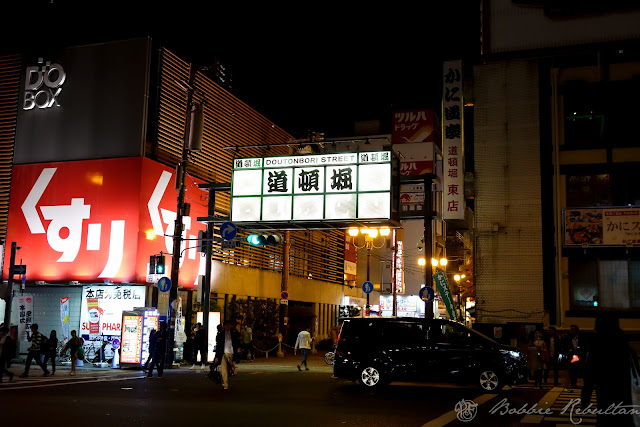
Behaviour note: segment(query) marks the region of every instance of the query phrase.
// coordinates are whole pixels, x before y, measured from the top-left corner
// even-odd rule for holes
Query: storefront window
[[[598,296],[597,267],[597,260],[570,259],[569,265],[570,269],[569,273],[571,288],[571,302],[573,307],[593,307]]]
[[[629,287],[629,279],[628,262],[625,260],[599,260],[599,267],[600,278],[599,289],[599,306],[607,308],[616,308],[625,309],[630,308]]]
[[[640,307],[640,261],[632,260],[630,263],[630,267],[631,273],[630,277],[631,287],[631,303],[633,307]]]
[[[611,175],[607,174],[600,174],[598,175],[571,175],[567,176],[567,207],[580,207],[607,206],[611,206]]]
[[[569,258],[569,277],[571,293],[571,304],[573,308],[615,309],[626,310],[640,307],[640,260],[584,258]]]

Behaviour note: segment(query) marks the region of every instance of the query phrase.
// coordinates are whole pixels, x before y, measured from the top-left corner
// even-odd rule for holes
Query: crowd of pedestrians
[[[530,376],[534,381],[535,387],[540,388],[549,381],[550,374],[553,374],[553,386],[560,386],[560,375],[562,371],[567,371],[568,381],[565,385],[568,391],[578,388],[578,379],[582,375],[588,347],[583,338],[577,325],[571,325],[569,331],[558,332],[554,326],[549,326],[546,331],[536,330],[532,333],[528,346],[527,358]]]

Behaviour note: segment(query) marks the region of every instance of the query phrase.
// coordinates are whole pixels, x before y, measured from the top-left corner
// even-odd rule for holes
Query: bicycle
[[[61,340],[58,344],[56,348],[56,356],[59,363],[63,364],[69,362],[70,362],[71,358],[69,352],[63,352],[66,343]]]

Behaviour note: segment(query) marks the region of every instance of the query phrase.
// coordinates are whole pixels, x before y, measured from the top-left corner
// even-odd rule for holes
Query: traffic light
[[[277,245],[283,242],[283,238],[282,235],[276,234],[265,235],[257,234],[252,234],[247,237],[247,241],[253,246],[258,246]]]
[[[149,274],[155,274],[156,264],[156,255],[152,255],[150,256],[149,269]]]
[[[165,259],[164,255],[151,255],[149,265],[149,274],[165,274]]]
[[[157,257],[156,255],[155,272],[157,274],[164,274],[165,272],[165,259],[164,255],[158,255]]]

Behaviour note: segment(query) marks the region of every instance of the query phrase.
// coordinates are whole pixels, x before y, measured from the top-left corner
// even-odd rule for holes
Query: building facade
[[[476,285],[478,321],[490,324],[520,323],[536,327],[548,324],[567,329],[574,323],[584,330],[593,330],[595,316],[602,310],[617,312],[624,331],[637,333],[640,328],[638,301],[640,287],[638,232],[637,228],[640,203],[634,172],[638,168],[640,144],[632,128],[638,108],[633,99],[638,90],[640,33],[636,24],[640,14],[636,7],[614,8],[603,4],[595,10],[589,5],[565,5],[553,7],[545,2],[531,2],[525,6],[509,0],[482,1],[482,34],[483,64],[473,67],[474,98],[475,168],[477,183],[476,214]],[[524,27],[534,29],[528,32],[519,31]]]
[[[80,318],[81,304],[76,287],[95,285],[117,286],[144,285],[145,291],[140,306],[157,306],[161,314],[167,311],[167,297],[153,285],[156,278],[149,275],[150,255],[165,254],[166,268],[170,272],[177,194],[175,186],[176,167],[183,153],[187,103],[186,84],[194,85],[194,98],[205,106],[202,148],[190,157],[187,169],[186,195],[189,211],[183,216],[182,252],[178,287],[185,314],[198,311],[198,278],[204,274],[204,259],[195,244],[199,231],[207,227],[196,218],[207,216],[208,193],[199,187],[202,183],[230,183],[232,159],[239,156],[282,155],[291,152],[284,143],[294,138],[172,52],[154,45],[148,37],[87,46],[66,47],[45,57],[25,53],[1,58],[2,89],[0,93],[2,155],[0,159],[0,230],[6,243],[3,270],[4,279],[10,276],[10,261],[26,267],[26,274],[14,275],[16,296],[34,294],[32,321],[54,326],[56,314],[50,299],[65,293],[60,287],[69,287],[73,328],[81,330]],[[312,323],[318,337],[329,337],[338,317],[338,309],[345,295],[360,297],[363,292],[344,286],[344,231],[291,231],[288,290],[291,305],[304,307],[299,316]],[[235,249],[222,249],[220,242],[213,243],[213,270],[211,286],[214,308],[226,318],[255,321],[252,316],[240,315],[240,306],[251,300],[277,304],[281,296],[283,246],[253,247],[245,240],[250,231],[240,228]],[[215,214],[228,217],[230,212],[228,193],[216,196]],[[12,241],[21,249],[11,254]],[[14,308],[13,325],[18,310]]]

